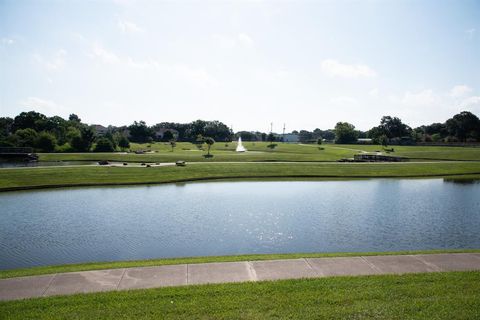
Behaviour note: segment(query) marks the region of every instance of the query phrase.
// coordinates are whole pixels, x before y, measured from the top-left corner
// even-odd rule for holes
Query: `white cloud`
[[[480,96],[470,96],[472,97],[465,98],[460,104],[461,108],[462,107],[480,108]]]
[[[470,40],[471,39],[474,37],[476,29],[474,28],[470,28],[472,29],[465,30],[465,32]]]
[[[42,55],[36,54],[33,55],[34,60],[45,68],[49,71],[58,71],[64,69],[66,62],[65,60],[67,55],[67,51],[63,49],[58,49],[52,56],[52,57],[48,59],[43,57]]]
[[[235,39],[231,37],[228,37],[223,35],[217,34],[215,34],[211,36],[211,37],[216,44],[220,47],[224,48],[225,49],[231,49],[235,47],[236,43]]]
[[[409,91],[405,92],[400,102],[406,106],[417,107],[433,106],[441,102],[439,97],[430,89],[426,89],[418,92],[411,92]]]
[[[368,94],[370,94],[368,95],[374,98],[377,98],[379,95],[379,90],[378,88],[374,88],[370,90]]]
[[[366,65],[360,64],[355,65],[343,64],[333,59],[327,59],[322,61],[321,66],[323,72],[328,75],[334,77],[352,78],[367,77],[374,77],[378,74],[373,69]]]
[[[331,98],[330,101],[333,105],[341,107],[357,106],[358,105],[358,101],[354,98],[345,96],[341,96],[339,97]]]
[[[12,45],[14,42],[14,40],[10,38],[5,38],[7,37],[1,39],[1,43],[7,45]]]
[[[166,64],[154,59],[145,59],[141,60],[130,57],[122,57],[107,49],[98,43],[93,44],[92,52],[88,55],[92,58],[97,59],[106,64],[116,65],[116,66],[121,67],[146,71],[153,71],[158,72],[158,74],[167,78],[167,82],[173,79],[177,79],[189,82],[202,87],[218,86],[219,82],[205,69],[200,67],[193,67],[186,64]]]
[[[211,37],[216,44],[221,47],[225,49],[232,49],[236,47],[242,47],[249,48],[253,47],[254,43],[254,41],[251,36],[245,33],[240,33],[234,36],[233,36],[218,34],[213,34]]]
[[[240,44],[246,47],[252,47],[254,42],[253,43],[253,39],[248,35],[244,33],[239,33],[237,37]]]
[[[450,92],[450,96],[455,97],[462,97],[472,91],[472,90],[469,86],[465,85],[457,85],[453,87]]]
[[[59,105],[53,101],[44,99],[37,97],[29,97],[19,102],[19,105],[23,108],[25,108],[37,111],[46,114],[54,115],[58,115],[64,113],[65,109],[64,107]]]
[[[141,33],[145,32],[145,29],[140,27],[136,24],[134,22],[119,18],[117,22],[117,25],[120,30],[125,33],[129,33],[132,34],[137,33]]]
[[[120,58],[117,55],[110,51],[106,49],[100,44],[96,42],[92,45],[92,50],[89,56],[92,58],[100,59],[103,62],[109,64],[115,64],[120,62]]]

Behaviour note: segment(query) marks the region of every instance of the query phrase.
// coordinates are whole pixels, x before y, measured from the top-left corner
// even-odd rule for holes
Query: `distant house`
[[[103,126],[98,124],[96,124],[92,125],[92,127],[93,129],[97,135],[103,135],[107,133],[108,130],[109,129]]]
[[[289,134],[285,134],[283,137],[283,142],[290,143],[298,143],[299,141],[299,136],[300,135],[291,133]]]
[[[373,142],[373,140],[369,138],[359,138],[358,140],[357,138],[357,143],[360,144],[372,144]]]
[[[155,140],[160,141],[158,140],[163,140],[164,136],[167,131],[170,131],[176,139],[178,136],[178,131],[174,129],[163,128],[159,128],[154,134],[155,138]]]

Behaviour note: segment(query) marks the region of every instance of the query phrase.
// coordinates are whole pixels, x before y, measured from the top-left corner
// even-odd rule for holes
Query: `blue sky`
[[[89,123],[124,125],[140,119],[152,124],[164,121],[186,122],[197,119],[220,120],[238,130],[269,130],[270,122],[274,122],[274,131],[279,131],[285,122],[288,131],[296,129],[332,128],[339,121],[347,121],[364,130],[377,125],[382,115],[398,116],[412,126],[444,121],[457,112],[468,110],[480,115],[480,1],[190,1],[169,2],[124,0],[108,1],[0,1],[0,116],[11,116],[33,109],[49,115],[67,116],[73,112]]]

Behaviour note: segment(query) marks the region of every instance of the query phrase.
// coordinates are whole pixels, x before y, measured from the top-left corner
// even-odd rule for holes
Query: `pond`
[[[0,168],[8,168],[31,167],[38,167],[61,166],[68,166],[87,165],[92,165],[98,163],[94,161],[0,161]]]
[[[360,181],[224,182],[193,183],[150,186],[86,188],[0,193],[0,269],[71,263],[192,256],[266,253],[379,251],[457,248],[480,248],[480,183],[449,183],[441,179],[413,180],[377,179]]]

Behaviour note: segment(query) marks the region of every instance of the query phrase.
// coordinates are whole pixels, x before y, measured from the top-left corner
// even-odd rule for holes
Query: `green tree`
[[[173,135],[172,131],[168,130],[164,132],[162,139],[164,141],[170,141],[174,139],[174,135]]]
[[[403,123],[402,122],[400,118],[388,116],[385,116],[381,118],[380,126],[383,132],[389,139],[394,138],[398,138],[406,136],[409,136],[412,130],[410,127]]]
[[[214,139],[210,137],[206,137],[205,140],[204,140],[207,145],[208,150],[207,152],[207,156],[210,156],[210,151],[211,147],[215,142],[215,140]]]
[[[110,139],[103,137],[97,140],[95,147],[93,151],[96,152],[113,152],[114,150],[113,144],[112,143]]]
[[[172,149],[171,151],[173,152],[175,147],[176,147],[176,141],[174,140],[170,140],[170,142],[169,142]]]
[[[128,148],[130,148],[130,144],[128,138],[125,136],[123,135],[119,138],[118,143],[118,144],[122,151],[123,151]]]
[[[478,117],[470,112],[464,111],[456,115],[446,121],[446,127],[450,135],[455,137],[463,142],[470,138],[476,139],[480,138],[480,121]]]
[[[134,142],[144,143],[153,141],[152,137],[153,131],[148,127],[144,121],[139,121],[141,122],[134,121],[134,123],[128,127],[128,129],[130,133],[130,140]]]
[[[14,122],[13,126],[15,131],[21,129],[32,129],[38,132],[44,130],[47,121],[47,117],[40,113],[33,111],[23,112],[14,118]]]
[[[356,142],[358,137],[358,133],[355,130],[355,126],[349,123],[345,122],[338,122],[335,127],[335,143],[342,144],[354,143]]]
[[[35,147],[35,144],[38,134],[34,129],[30,128],[25,128],[27,129],[20,129],[15,132],[16,142],[17,140],[16,145],[20,147]]]
[[[69,121],[74,122],[81,123],[81,119],[77,116],[79,115],[74,114],[70,114],[69,117]]]
[[[57,144],[57,141],[54,135],[48,132],[43,131],[38,134],[35,143],[36,148],[43,152],[52,152],[54,151]]]
[[[95,140],[95,135],[94,131],[90,128],[86,126],[83,126],[78,132],[79,134],[74,135],[71,139],[71,140],[70,144],[75,151],[85,152],[90,151],[92,145],[94,140]]]
[[[272,143],[273,145],[273,143],[275,140],[275,135],[273,133],[269,133],[267,137],[267,138],[271,145]]]
[[[11,118],[7,117],[0,117],[0,140],[1,138],[5,138],[8,136],[12,133],[12,129],[14,122],[15,121]]]

